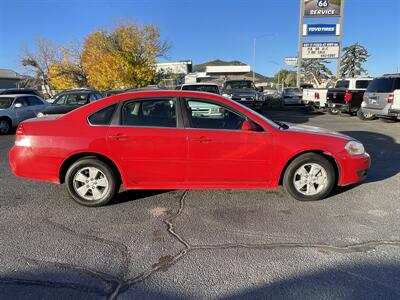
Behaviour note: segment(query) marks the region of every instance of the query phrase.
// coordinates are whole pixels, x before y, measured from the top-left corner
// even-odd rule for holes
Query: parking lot
[[[79,206],[70,199],[65,187],[20,179],[13,176],[8,168],[8,152],[14,141],[14,135],[0,136],[0,299],[208,299],[212,298],[235,299],[344,299],[398,299],[400,295],[400,207],[400,123],[385,123],[378,120],[364,123],[355,117],[344,117],[310,112],[304,107],[270,109],[264,113],[273,119],[300,124],[317,126],[345,133],[363,142],[372,158],[372,168],[365,183],[336,190],[330,198],[316,202],[300,202],[290,199],[282,190],[198,191],[135,191],[121,192],[115,201],[106,207],[90,208]]]

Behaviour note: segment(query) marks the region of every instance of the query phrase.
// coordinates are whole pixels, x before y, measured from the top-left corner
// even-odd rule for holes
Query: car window
[[[98,93],[95,93],[95,97],[97,98],[97,100],[104,98],[102,97],[104,96]]]
[[[185,99],[185,103],[189,114],[191,128],[207,129],[224,130],[240,130],[242,124],[246,119],[241,115],[223,106],[210,102],[202,100],[194,99]]]
[[[88,103],[88,98],[89,94],[87,93],[81,93],[77,94],[69,94],[67,99],[66,102],[67,105],[83,105]]]
[[[111,121],[113,114],[117,106],[116,104],[109,106],[102,109],[89,116],[88,121],[89,119],[90,124],[95,125],[109,125]]]
[[[394,88],[394,86],[395,78],[376,78],[370,83],[367,89],[367,92],[378,93],[388,93],[393,92]]]
[[[181,90],[181,86],[179,86],[181,85],[177,86],[176,85],[175,90]]]
[[[207,92],[212,93],[219,94],[219,90],[217,86],[213,85],[184,85],[182,88],[182,90],[186,90],[197,91]]]
[[[357,79],[355,88],[358,89],[366,89],[371,81],[369,80],[358,80]]]
[[[337,82],[335,86],[337,88],[349,88],[349,80],[341,80],[337,81]]]
[[[121,125],[128,126],[135,126],[158,127],[166,127],[170,128],[177,127],[176,106],[176,99],[155,99],[153,100],[133,101],[127,102],[123,105],[121,119]]]
[[[56,96],[56,98],[54,102],[54,104],[60,105],[64,105],[66,101],[67,97],[67,94],[62,94],[58,96]]]
[[[0,109],[6,109],[10,107],[11,106],[14,99],[13,97],[5,98],[7,97],[1,97],[0,100]]]
[[[31,97],[27,97],[27,98],[29,105],[33,106],[36,105],[43,105],[43,102],[37,98],[35,97],[29,96]]]
[[[253,82],[251,81],[229,81],[225,83],[225,89],[229,90],[232,89],[255,89],[255,86]]]
[[[30,105],[28,103],[26,97],[20,97],[16,99],[14,105],[18,103],[22,104],[22,107],[26,107]]]
[[[89,101],[96,101],[97,99],[98,98],[94,95],[96,94],[91,93],[89,97]]]
[[[394,89],[396,90],[400,90],[400,78],[397,78],[395,82],[395,86]]]

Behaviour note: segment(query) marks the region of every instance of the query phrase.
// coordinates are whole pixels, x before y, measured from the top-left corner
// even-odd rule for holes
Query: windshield
[[[349,88],[349,81],[347,80],[340,80],[339,82],[338,80],[335,86],[337,88]]]
[[[393,92],[394,88],[394,86],[395,78],[376,78],[378,79],[374,79],[369,85],[367,89],[367,92],[382,93],[389,93]]]
[[[217,86],[213,85],[184,85],[182,88],[182,90],[186,90],[197,91],[207,92],[212,93],[219,94],[219,91]]]
[[[10,107],[11,107],[12,103],[14,99],[15,98],[0,98],[0,109],[6,109]]]
[[[254,83],[251,81],[230,81],[225,83],[225,88],[226,90],[233,89],[256,89]]]
[[[290,89],[286,89],[284,90],[288,93],[300,93],[302,92],[301,89],[297,88],[288,88]]]

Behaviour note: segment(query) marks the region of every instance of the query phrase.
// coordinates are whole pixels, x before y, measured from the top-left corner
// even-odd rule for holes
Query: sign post
[[[344,7],[344,1],[346,0],[341,0],[341,13],[339,22],[340,26],[339,31],[339,45],[340,43],[339,51],[339,55],[337,59],[336,76],[337,79],[339,79],[341,74],[340,75],[341,61],[341,57],[342,39],[342,29],[343,25]]]
[[[304,21],[304,10],[305,2],[304,0],[300,0],[300,15],[299,28],[298,47],[298,53],[297,58],[298,56],[297,63],[297,87],[300,88],[301,82],[301,75],[302,55],[302,49],[303,37],[302,33]]]

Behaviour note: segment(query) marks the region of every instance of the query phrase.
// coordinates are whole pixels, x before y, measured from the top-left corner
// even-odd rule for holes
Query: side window
[[[18,98],[15,102],[15,104],[19,103],[22,104],[22,107],[26,107],[29,106],[28,102],[26,97],[22,97]]]
[[[64,94],[59,96],[55,99],[54,104],[63,105],[66,103],[67,96],[68,95]]]
[[[83,93],[85,94],[69,94],[66,103],[68,105],[83,105],[88,103],[88,93]]]
[[[126,126],[134,126],[157,127],[162,127],[173,128],[177,127],[176,106],[176,99],[151,99],[153,100],[133,101],[125,102],[122,109],[121,116],[121,125]]]
[[[395,90],[400,90],[400,78],[397,78],[395,82]]]
[[[90,124],[95,125],[109,125],[111,122],[112,117],[117,105],[115,104],[110,106],[109,106],[102,109],[89,116],[88,121],[89,119]]]
[[[41,105],[43,105],[43,102],[38,99],[39,98],[34,97],[30,96],[32,97],[27,97],[28,102],[30,106]]]
[[[242,124],[246,119],[241,115],[223,106],[213,103],[202,100],[194,99],[186,99],[186,106],[188,110],[190,120],[191,128],[207,129],[226,130],[240,130]]]
[[[89,100],[90,102],[98,100],[97,99],[97,98],[94,93],[91,93],[89,97]]]
[[[357,79],[355,88],[358,89],[367,89],[368,86],[370,82],[369,80],[358,80]]]
[[[98,100],[103,98],[103,95],[102,95],[98,93],[95,94],[95,95]]]

